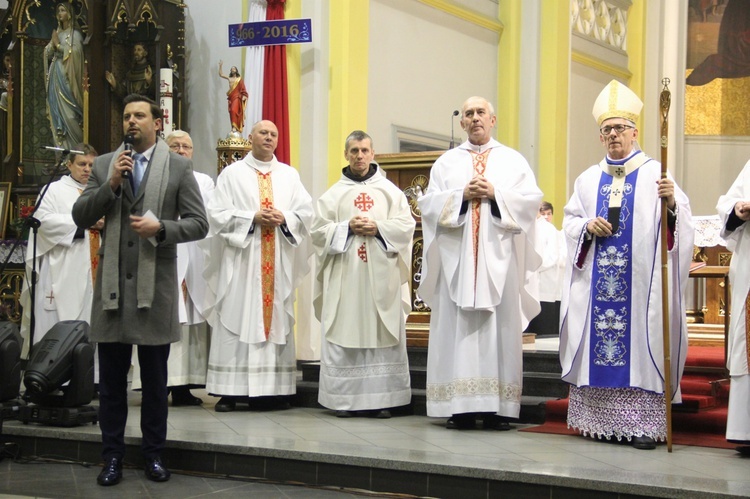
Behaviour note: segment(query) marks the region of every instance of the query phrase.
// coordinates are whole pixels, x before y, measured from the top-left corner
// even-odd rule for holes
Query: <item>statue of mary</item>
[[[83,141],[83,80],[84,66],[83,39],[81,33],[73,27],[75,15],[71,4],[62,1],[56,6],[57,29],[53,31],[51,38],[44,51],[46,74],[46,82],[48,113],[55,145],[71,150],[77,144]]]

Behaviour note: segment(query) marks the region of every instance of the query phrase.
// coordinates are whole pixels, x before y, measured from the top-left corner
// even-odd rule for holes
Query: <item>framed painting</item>
[[[750,100],[746,98],[750,90],[750,57],[747,35],[750,29],[750,3],[745,0],[689,0],[688,21],[685,102],[685,135],[706,135],[743,136],[750,135]]]

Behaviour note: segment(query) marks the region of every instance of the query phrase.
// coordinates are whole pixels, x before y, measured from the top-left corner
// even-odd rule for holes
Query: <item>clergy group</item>
[[[321,328],[319,403],[337,417],[390,418],[392,409],[410,405],[412,395],[406,345],[406,320],[411,309],[412,246],[417,220],[421,221],[423,247],[417,294],[431,308],[426,391],[428,416],[444,418],[447,429],[507,431],[520,412],[523,373],[522,333],[541,310],[539,276],[542,257],[538,242],[549,221],[537,221],[543,194],[525,157],[493,138],[496,116],[491,102],[474,96],[462,103],[460,119],[467,140],[441,155],[431,168],[428,188],[411,202],[375,163],[375,140],[360,129],[343,138],[344,165],[339,179],[314,203],[295,169],[276,160],[279,132],[273,121],[261,120],[250,130],[251,153],[223,169],[216,180],[188,169],[189,183],[171,177],[193,156],[190,135],[178,131],[150,145],[141,163],[119,150],[95,162],[96,150],[83,143],[67,162],[71,174],[52,184],[39,205],[39,239],[29,245],[27,264],[41,268],[34,304],[24,286],[22,334],[30,338],[29,316],[33,305],[36,318],[34,343],[58,320],[83,320],[123,307],[123,289],[134,292],[133,310],[176,318],[183,329],[178,336],[132,334],[113,337],[97,334],[100,359],[109,342],[122,346],[171,345],[164,384],[171,393],[173,406],[203,404],[189,389],[202,386],[217,399],[216,412],[235,411],[240,404],[285,409],[296,390],[297,366],[294,337],[296,288],[313,268],[313,309]],[[639,148],[637,123],[643,103],[629,88],[614,80],[603,89],[592,108],[605,156],[577,178],[563,218],[564,263],[558,326],[563,380],[570,385],[568,425],[589,438],[625,440],[638,449],[652,449],[667,436],[666,404],[681,399],[679,387],[688,347],[684,297],[694,244],[689,200],[673,178]],[[750,385],[745,301],[750,283],[746,222],[750,219],[750,165],[746,167],[717,207],[733,257],[729,275],[734,285],[729,352],[731,384],[727,438],[740,444],[739,451],[750,453]],[[114,220],[111,215],[74,219],[78,199],[100,199],[106,209],[132,197],[133,206],[158,207],[168,196],[177,196],[175,221],[162,219],[157,208]],[[138,348],[131,388],[152,392],[151,368],[140,364],[149,351]],[[146,282],[167,276],[178,298],[174,303],[159,296],[162,285]],[[206,238],[186,233],[190,216],[207,222]],[[124,116],[124,132],[142,131],[148,117]],[[102,486],[118,483],[117,460],[100,479]],[[661,282],[660,248],[666,245],[668,281]],[[162,482],[170,476],[158,463],[149,478]],[[662,295],[669,297],[668,328],[663,327]],[[671,385],[665,386],[665,353],[671,358]],[[126,252],[134,261],[132,274],[119,260]],[[160,274],[163,265],[174,265],[174,272]],[[138,321],[118,324],[119,328],[138,327]],[[664,334],[669,335],[670,353],[664,351]],[[154,160],[170,166],[155,171]],[[138,237],[127,236],[127,223]]]

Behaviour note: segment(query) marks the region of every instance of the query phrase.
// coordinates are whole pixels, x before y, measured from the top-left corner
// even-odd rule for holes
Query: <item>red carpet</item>
[[[673,406],[672,416],[673,426],[673,444],[732,449],[737,446],[725,440],[728,394],[729,386],[728,381],[720,382],[724,377],[724,354],[723,347],[699,347],[691,346],[688,350],[685,372],[681,384],[683,404]],[[547,402],[545,406],[546,418],[545,424],[520,430],[526,432],[579,435],[578,431],[567,428],[568,398]]]

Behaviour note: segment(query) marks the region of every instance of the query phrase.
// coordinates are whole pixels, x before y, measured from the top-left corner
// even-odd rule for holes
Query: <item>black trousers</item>
[[[120,343],[98,343],[98,350],[100,375],[99,386],[99,423],[102,435],[102,456],[105,461],[113,457],[124,458],[125,452],[124,434],[128,413],[127,396],[127,376],[130,368],[133,345]],[[165,445],[167,429],[168,403],[167,376],[167,362],[170,350],[170,344],[154,346],[138,345],[138,357],[141,371],[142,393],[141,419],[142,445],[142,452],[145,459],[159,457]]]

